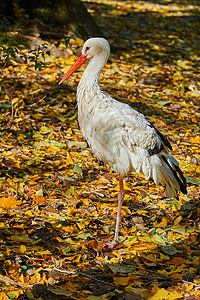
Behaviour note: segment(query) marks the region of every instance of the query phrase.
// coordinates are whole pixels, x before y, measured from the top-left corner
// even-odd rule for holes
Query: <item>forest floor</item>
[[[145,180],[142,174],[130,174],[125,177],[125,195],[120,228],[119,244],[114,250],[106,246],[106,242],[113,237],[117,208],[118,176],[95,158],[82,135],[77,120],[76,97],[76,87],[84,69],[84,66],[59,87],[58,82],[80,52],[84,41],[79,37],[71,41],[67,49],[63,42],[45,59],[45,64],[40,71],[35,71],[33,64],[26,64],[18,57],[2,65],[0,82],[1,94],[0,107],[1,111],[0,172],[0,299],[87,299],[92,300],[187,299],[191,300],[200,299],[200,211],[199,196],[200,176],[199,127],[200,65],[200,35],[199,26],[200,10],[199,1],[162,0],[142,1],[117,1],[87,0],[86,6],[104,32],[111,45],[111,56],[100,77],[100,85],[110,95],[142,112],[169,140],[173,149],[172,154],[179,162],[188,184],[188,195],[180,195],[179,199],[167,199],[162,188]],[[34,36],[33,40],[40,43],[45,42],[51,49],[55,41],[51,38]],[[21,51],[27,56],[30,49],[25,48]]]

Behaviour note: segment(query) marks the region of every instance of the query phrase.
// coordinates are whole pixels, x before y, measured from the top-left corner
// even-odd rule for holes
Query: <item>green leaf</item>
[[[20,268],[26,271],[28,268],[26,265],[22,265],[21,267],[20,265]]]
[[[69,37],[66,41],[65,39],[65,46],[68,47],[70,40],[70,39]]]
[[[53,140],[51,140],[49,141],[50,145],[60,148],[62,148],[66,146],[66,145],[67,144],[63,143]]]
[[[119,273],[126,274],[135,272],[135,268],[131,265],[127,265],[111,264],[106,265],[110,268],[113,273]]]
[[[10,299],[14,299],[15,297],[15,295],[10,293],[7,293],[7,295]]]
[[[192,177],[185,175],[186,181],[188,183],[194,184],[195,185],[200,186],[200,178],[198,178]]]
[[[172,256],[178,253],[180,251],[176,250],[178,249],[172,246],[166,246],[162,248],[162,251],[167,254]]]
[[[171,103],[171,101],[167,100],[163,100],[156,102],[158,105],[163,105],[164,106]]]
[[[184,227],[180,226],[172,226],[170,229],[175,232],[177,232],[183,235],[184,235],[186,230],[185,229]]]
[[[83,239],[84,240],[88,239],[89,236],[91,239],[92,235],[90,233],[84,232],[81,231],[77,236],[77,238]]]
[[[54,44],[57,49],[58,48],[61,42],[59,41],[55,43]],[[49,55],[50,55],[50,54],[49,53]]]
[[[44,190],[40,189],[38,191],[37,190],[35,194],[39,196],[42,196],[43,198],[43,191]]]
[[[36,242],[34,241],[26,235],[22,235],[16,236],[14,235],[10,237],[11,240],[16,242],[17,243],[23,243],[30,244],[28,243],[33,244]]]
[[[13,107],[9,104],[0,104],[0,108],[8,108]]]
[[[83,172],[79,166],[77,165],[75,165],[73,171],[74,169],[74,172],[78,174],[82,177],[83,177]]]
[[[178,208],[182,206],[177,202],[179,201],[174,200],[169,202],[170,206],[173,206],[174,204],[177,205]]]
[[[46,126],[41,126],[40,128],[40,132],[41,134],[45,134],[50,133],[55,131],[50,127]]]
[[[157,234],[156,234],[152,236],[154,237],[151,238],[152,241],[160,245],[166,245],[166,241],[165,243],[166,239],[161,236]]]

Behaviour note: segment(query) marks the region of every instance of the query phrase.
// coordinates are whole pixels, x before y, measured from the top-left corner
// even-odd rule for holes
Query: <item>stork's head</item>
[[[63,82],[72,74],[86,61],[98,57],[102,62],[104,64],[106,63],[110,53],[110,46],[107,40],[103,38],[89,38],[84,44],[82,49],[82,53],[78,58],[59,83],[60,84]]]
[[[82,55],[87,57],[87,59],[90,59],[94,57],[104,56],[106,60],[108,59],[110,52],[110,46],[107,40],[103,38],[89,38],[84,44],[82,50]]]

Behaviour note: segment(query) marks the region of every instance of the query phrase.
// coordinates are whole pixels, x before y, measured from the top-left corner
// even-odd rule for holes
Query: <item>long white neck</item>
[[[77,100],[78,102],[82,100],[83,99],[81,99],[85,91],[86,94],[91,96],[100,91],[99,85],[98,84],[98,80],[101,72],[107,60],[107,56],[106,58],[104,54],[97,56],[90,59],[89,63],[84,72],[79,83],[77,90]]]

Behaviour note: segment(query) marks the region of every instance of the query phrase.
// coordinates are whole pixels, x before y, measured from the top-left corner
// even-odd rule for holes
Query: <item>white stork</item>
[[[178,197],[179,190],[186,195],[186,181],[177,161],[170,155],[168,149],[172,150],[171,146],[167,139],[140,113],[129,106],[114,99],[101,90],[98,84],[99,76],[108,59],[110,52],[110,47],[108,41],[103,38],[90,38],[83,44],[82,53],[65,75],[59,84],[60,84],[79,68],[85,61],[89,60],[89,63],[82,76],[77,89],[78,119],[82,133],[97,158],[108,164],[115,172],[119,173],[119,184],[118,209],[114,239],[108,246],[115,247],[118,243],[118,236],[121,211],[124,195],[123,176],[129,172],[143,173],[146,180],[153,179],[155,183],[164,186],[167,198]]]

